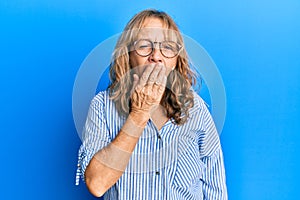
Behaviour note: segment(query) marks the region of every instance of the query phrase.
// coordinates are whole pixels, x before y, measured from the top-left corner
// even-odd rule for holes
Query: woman
[[[91,103],[83,135],[83,143],[79,151],[78,175],[83,177],[90,192],[94,195],[99,197],[103,195],[105,199],[141,199],[145,200],[150,199],[177,199],[227,199],[223,158],[219,137],[212,119],[202,99],[190,88],[196,78],[189,67],[187,54],[185,50],[182,37],[175,22],[166,13],[155,10],[145,10],[135,15],[126,26],[116,45],[111,65],[111,84],[107,90],[101,92],[95,96]]]

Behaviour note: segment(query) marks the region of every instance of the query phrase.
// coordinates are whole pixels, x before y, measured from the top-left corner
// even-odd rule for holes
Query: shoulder
[[[214,129],[215,129],[215,125],[207,104],[195,91],[194,94],[194,105],[189,111],[189,116],[188,121],[187,121],[189,125],[193,127],[198,131],[204,134],[208,133],[209,132]]]
[[[91,100],[94,102],[97,103],[104,102],[108,97],[109,99],[109,92],[108,90],[104,90],[99,92],[94,96],[95,97]]]
[[[91,107],[98,111],[101,114],[106,117],[107,117],[108,121],[110,119],[115,119],[121,117],[121,115],[119,115],[117,108],[114,101],[110,98],[110,92],[108,89],[106,90],[101,91],[95,95],[91,102]]]
[[[198,112],[202,112],[207,110],[207,106],[208,106],[206,102],[195,92],[193,92],[193,97],[194,95],[193,101],[194,99],[194,104],[192,108],[190,109],[189,114],[192,115],[199,113],[198,114],[200,113]]]
[[[107,90],[103,90],[105,91],[101,91],[94,96],[91,101],[89,106],[89,110],[96,114],[98,114],[102,115],[106,112],[107,112],[108,107],[111,107],[112,103],[110,98],[109,97],[109,91]]]
[[[103,90],[105,91],[101,91],[95,95],[91,101],[91,107],[102,107],[106,105],[109,100],[109,91],[107,90]]]
[[[204,101],[197,93],[193,91],[193,98],[194,102],[193,107],[189,109],[188,116],[186,123],[184,125],[188,127],[189,127],[190,130],[193,130],[197,132],[204,132],[206,128],[207,118],[210,114],[207,108],[207,104]]]

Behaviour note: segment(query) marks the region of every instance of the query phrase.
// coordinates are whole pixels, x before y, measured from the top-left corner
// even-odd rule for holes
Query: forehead
[[[169,29],[157,27],[145,27],[138,30],[137,35],[137,39],[148,39],[152,41],[163,41],[167,40],[172,41],[177,41],[177,36],[176,31]]]
[[[170,29],[168,29],[166,24],[162,20],[158,18],[150,17],[151,18],[146,18],[142,25],[142,26],[138,31],[137,29],[136,35],[137,39],[149,39],[153,41],[173,40],[176,40],[176,35],[174,30]]]
[[[152,17],[148,17],[150,18],[146,18],[143,23],[142,26],[142,27],[147,28],[166,28],[166,26],[161,19]]]

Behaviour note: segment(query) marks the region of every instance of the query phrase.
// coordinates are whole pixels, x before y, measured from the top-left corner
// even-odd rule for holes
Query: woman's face
[[[159,48],[159,47],[158,43],[161,42],[166,41],[166,30],[161,20],[157,18],[149,18],[145,20],[143,28],[139,33],[138,36],[138,40],[143,39],[153,42],[156,44],[154,49],[153,49],[152,53],[147,56],[142,56],[138,54],[135,50],[131,50],[129,54],[130,62],[130,63],[132,67],[139,76],[141,75],[144,69],[144,66],[151,64],[160,64],[164,65],[167,69],[167,74],[176,67],[177,59],[178,55],[172,58],[168,58],[163,55],[162,54]]]

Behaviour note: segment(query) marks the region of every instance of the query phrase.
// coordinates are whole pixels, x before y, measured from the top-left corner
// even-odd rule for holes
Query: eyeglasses
[[[159,48],[162,55],[167,58],[172,58],[178,55],[181,49],[181,45],[177,44],[176,42],[170,41],[157,42],[153,42],[147,39],[141,39],[139,40],[138,40],[133,43],[134,49],[138,55],[142,56],[143,57],[149,56],[154,50],[155,46],[155,44],[159,43]]]

